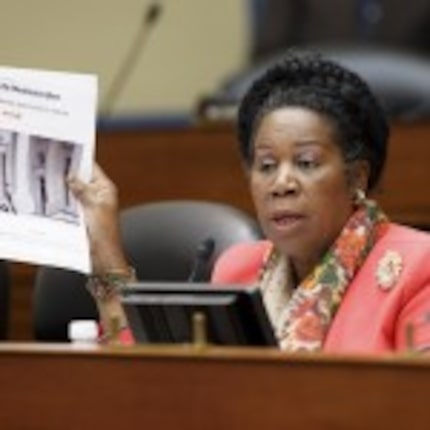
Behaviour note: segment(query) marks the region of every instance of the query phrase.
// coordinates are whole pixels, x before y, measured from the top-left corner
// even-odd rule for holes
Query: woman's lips
[[[283,230],[295,227],[299,225],[304,219],[304,215],[298,213],[287,211],[281,211],[273,213],[270,217],[271,222],[277,229],[281,229]]]

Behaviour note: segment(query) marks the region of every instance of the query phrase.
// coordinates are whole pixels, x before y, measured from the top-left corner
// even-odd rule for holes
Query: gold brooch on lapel
[[[384,290],[388,290],[394,287],[400,276],[401,272],[403,268],[403,262],[402,258],[398,252],[392,251],[387,251],[378,263],[376,274],[377,282],[379,287]]]

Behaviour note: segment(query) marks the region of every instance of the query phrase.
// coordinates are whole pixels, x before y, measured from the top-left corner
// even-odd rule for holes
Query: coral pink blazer
[[[323,351],[339,353],[380,353],[407,349],[410,345],[419,350],[430,349],[430,234],[391,223],[386,233],[376,244],[347,290],[326,337],[323,346]],[[213,271],[212,282],[223,284],[256,284],[265,253],[271,244],[266,241],[252,243],[245,243],[234,246],[223,253],[218,260]],[[388,273],[388,277],[391,282],[388,287],[380,280],[383,273]],[[397,263],[394,272],[390,267],[390,258],[393,254]]]

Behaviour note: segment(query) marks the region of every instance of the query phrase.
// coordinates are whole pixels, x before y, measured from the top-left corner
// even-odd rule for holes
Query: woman
[[[365,83],[354,73],[316,54],[291,51],[252,85],[241,103],[238,119],[238,131],[241,153],[245,164],[258,217],[268,241],[238,245],[225,252],[217,262],[213,275],[213,283],[259,283],[267,310],[282,349],[287,351],[378,352],[401,350],[411,346],[422,350],[430,346],[430,324],[426,322],[430,309],[430,270],[426,269],[430,254],[430,238],[427,234],[391,223],[376,203],[365,197],[378,183],[385,162],[388,128],[383,111]],[[107,334],[114,336],[127,323],[117,295],[117,286],[132,276],[120,246],[116,217],[117,205],[114,187],[101,171],[96,170],[93,183],[85,185],[75,180],[71,185],[84,204],[94,251],[94,271],[103,275],[94,277],[90,287],[97,301]]]

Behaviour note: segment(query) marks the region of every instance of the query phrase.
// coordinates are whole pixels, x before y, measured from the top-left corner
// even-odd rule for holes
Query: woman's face
[[[283,255],[290,258],[298,276],[305,276],[319,260],[337,237],[352,212],[354,190],[347,179],[346,166],[336,139],[335,131],[330,121],[324,116],[306,108],[286,107],[270,112],[262,119],[254,137],[254,158],[250,170],[250,182],[252,194],[260,222],[265,233]]]

